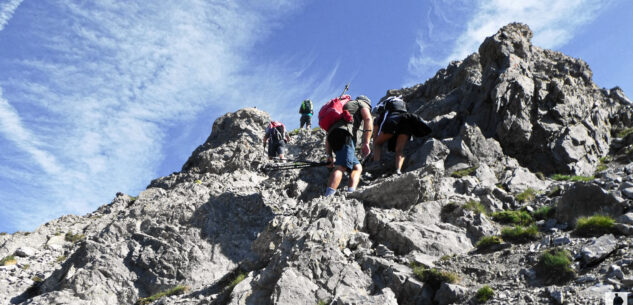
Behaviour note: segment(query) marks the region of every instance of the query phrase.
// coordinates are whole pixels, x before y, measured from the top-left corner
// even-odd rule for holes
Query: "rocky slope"
[[[459,62],[454,62],[423,84],[408,88],[388,91],[388,95],[403,95],[411,110],[427,118],[435,131],[432,138],[417,139],[408,145],[405,175],[392,176],[387,153],[386,167],[374,166],[357,192],[321,198],[329,172],[323,167],[264,173],[260,169],[268,162],[260,146],[269,115],[256,109],[243,109],[218,118],[207,141],[195,150],[180,172],[154,180],[137,198],[119,193],[111,203],[86,216],[66,216],[41,226],[35,232],[0,235],[0,258],[8,258],[0,268],[0,304],[132,304],[180,285],[187,286],[178,294],[157,299],[156,304],[476,304],[476,291],[486,284],[495,292],[488,304],[598,304],[606,291],[633,291],[633,267],[633,163],[633,134],[617,133],[631,125],[631,101],[618,89],[599,89],[592,81],[587,63],[530,44],[531,32],[526,25],[510,24],[483,42],[478,52]],[[505,210],[522,211],[535,219],[536,232],[526,238],[505,241],[489,247],[475,247],[482,238],[499,235],[509,225],[494,221],[493,213]],[[323,132],[317,130],[293,135],[289,154],[296,159],[317,160],[323,153]],[[539,269],[539,257],[550,249],[566,249],[571,255],[570,277],[562,279]],[[609,231],[585,238],[572,231],[580,216],[608,215],[618,221]],[[577,174],[573,179],[554,174]]]

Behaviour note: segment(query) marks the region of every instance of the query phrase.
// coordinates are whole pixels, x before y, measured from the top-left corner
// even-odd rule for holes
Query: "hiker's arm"
[[[365,158],[371,151],[369,144],[370,139],[372,135],[373,127],[373,120],[370,112],[368,108],[361,108],[361,115],[363,119],[363,126],[362,143],[361,152]]]

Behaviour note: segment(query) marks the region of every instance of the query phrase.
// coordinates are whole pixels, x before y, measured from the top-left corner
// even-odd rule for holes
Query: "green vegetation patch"
[[[317,304],[318,305],[326,305],[331,303],[331,301],[329,300],[319,300]]]
[[[0,261],[0,266],[6,266],[13,265],[17,264],[17,261],[15,257],[16,256],[10,255],[5,257],[1,260]]]
[[[196,182],[194,183],[198,184],[202,184],[202,181],[198,179],[194,181]]]
[[[40,283],[43,282],[43,279],[38,276],[35,276],[31,278],[32,281],[36,283]]]
[[[478,214],[486,214],[487,212],[486,208],[478,201],[473,200],[469,200],[463,207],[464,209],[472,211]]]
[[[71,232],[67,232],[65,235],[65,240],[72,243],[76,243],[81,240],[85,238],[85,235],[80,233],[74,234]]]
[[[559,174],[555,174],[551,176],[551,179],[558,181],[567,181],[571,179],[571,176],[569,175]]]
[[[484,249],[494,245],[497,245],[503,243],[503,239],[499,236],[484,236],[477,242],[476,247],[479,249]]]
[[[595,176],[572,176],[570,180],[570,181],[577,182],[589,182],[595,180]]]
[[[471,167],[464,169],[455,171],[450,175],[455,178],[460,178],[471,175],[472,174],[478,169],[478,166],[473,166],[475,167]]]
[[[535,211],[533,214],[533,217],[538,220],[545,220],[553,217],[555,213],[555,208],[551,206],[543,206]]]
[[[26,264],[21,267],[23,271],[24,270],[28,270],[30,268],[30,264]]]
[[[603,235],[604,234],[611,233],[615,231],[614,224],[615,226],[615,221],[612,217],[604,215],[596,215],[589,217],[582,217],[577,220],[576,227],[574,231],[575,235],[587,237]]]
[[[436,289],[440,287],[442,283],[449,283],[453,284],[459,282],[460,278],[456,273],[437,269],[433,268],[430,269],[422,265],[418,265],[414,263],[411,263],[411,267],[413,270],[413,272],[418,279],[429,284]]]
[[[516,211],[511,210],[507,211],[502,211],[493,213],[492,216],[493,220],[502,223],[508,224],[527,225],[531,224],[533,221],[532,216],[528,212],[524,211]]]
[[[533,201],[538,193],[535,189],[531,188],[527,188],[527,189],[520,193],[515,196],[516,200],[520,202],[526,202]]]
[[[503,228],[501,235],[503,239],[511,242],[520,243],[527,242],[532,240],[536,240],[539,236],[538,229],[536,225],[532,225],[528,227],[516,226],[512,228]]]
[[[68,258],[64,255],[60,255],[62,256],[58,256],[56,259],[56,263],[61,263],[63,262]]]
[[[633,127],[629,127],[631,128],[626,128],[622,130],[621,130],[617,133],[617,137],[622,138],[626,137],[632,133],[633,133]]]
[[[572,279],[575,277],[575,271],[571,268],[572,258],[571,254],[567,250],[558,248],[548,250],[541,255],[535,269],[539,277],[547,284],[563,283]]]
[[[475,299],[480,303],[484,303],[491,299],[494,295],[494,291],[490,286],[486,285],[485,285],[476,292]]]
[[[238,284],[246,278],[246,274],[244,273],[240,273],[229,283],[228,288],[229,286],[231,290],[232,289]]]
[[[163,297],[175,295],[180,295],[185,293],[189,288],[185,286],[180,285],[165,291],[161,292],[160,292],[149,297],[139,299],[136,303],[136,305],[144,305],[149,304]]]

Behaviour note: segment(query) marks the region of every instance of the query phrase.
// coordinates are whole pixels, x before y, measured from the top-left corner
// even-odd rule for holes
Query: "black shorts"
[[[270,143],[268,147],[268,155],[271,159],[272,158],[279,156],[277,155],[284,154],[285,148],[285,144],[282,140],[281,142],[274,143]]]
[[[301,128],[305,125],[310,125],[311,127],[311,120],[312,116],[308,115],[302,115],[300,119],[300,128]]]
[[[333,152],[339,151],[339,150],[343,148],[344,145],[348,144],[352,141],[351,136],[346,130],[339,129],[335,129],[337,130],[333,130],[327,137],[327,140]]]
[[[382,124],[381,133],[392,134],[397,135],[404,134],[409,135],[413,134],[412,129],[410,122],[404,114],[394,114],[388,116]]]

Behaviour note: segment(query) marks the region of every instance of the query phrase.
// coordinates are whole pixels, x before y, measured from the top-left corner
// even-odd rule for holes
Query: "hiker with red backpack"
[[[300,123],[300,127],[298,128],[303,128],[304,124],[308,130],[311,129],[311,120],[313,113],[313,107],[311,99],[307,99],[302,102],[302,103],[300,107],[299,112],[301,114]]]
[[[372,132],[371,101],[365,96],[361,95],[354,100],[348,95],[343,95],[332,100],[322,107],[319,113],[319,126],[327,132],[325,147],[329,165],[334,168],[329,178],[327,188],[324,196],[330,196],[334,194],[340,183],[345,171],[351,172],[347,190],[349,192],[354,192],[359,182],[362,171],[362,166],[357,158],[355,154],[355,143],[362,123],[363,127],[361,141],[361,150],[363,157],[368,156],[371,150],[369,144]],[[335,158],[332,157],[334,152]]]
[[[275,121],[271,121],[266,129],[265,135],[263,139],[264,149],[268,143],[268,158],[272,159],[279,156],[279,159],[285,160],[284,154],[285,152],[285,144],[289,142],[290,138],[287,132],[283,123]]]

